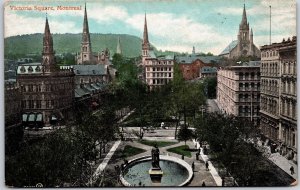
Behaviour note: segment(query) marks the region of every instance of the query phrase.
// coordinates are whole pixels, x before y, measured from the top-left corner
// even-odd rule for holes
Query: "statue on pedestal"
[[[157,146],[158,145],[155,145],[151,152],[152,156],[152,167],[155,168],[159,168],[160,170],[159,161],[159,150]]]

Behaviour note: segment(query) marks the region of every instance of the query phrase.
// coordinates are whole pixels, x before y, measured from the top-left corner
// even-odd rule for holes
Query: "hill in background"
[[[115,53],[117,48],[117,42],[119,36],[121,43],[121,48],[124,56],[129,57],[135,57],[140,56],[141,52],[141,46],[142,40],[135,36],[124,34],[91,34],[92,51],[97,52],[101,51],[108,47],[112,56]],[[14,58],[22,56],[23,57],[29,54],[34,54],[41,55],[42,50],[42,46],[43,34],[38,33],[36,34],[30,34],[26,35],[16,36],[9,37],[4,39],[5,49],[5,58]],[[53,39],[54,47],[56,54],[69,53],[73,53],[80,52],[82,34],[53,34]]]

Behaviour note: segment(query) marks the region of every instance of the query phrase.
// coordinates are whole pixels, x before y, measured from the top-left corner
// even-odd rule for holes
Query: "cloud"
[[[97,6],[99,5],[88,8],[88,18],[90,19],[94,19],[99,23],[107,22],[111,22],[114,20],[122,20],[127,18],[128,16],[127,10],[121,7],[113,6]]]
[[[4,37],[14,36],[19,35],[37,33],[42,33],[44,32],[45,22],[45,18],[35,17],[27,17],[15,14],[16,13],[9,12],[5,12],[4,17]],[[72,32],[77,33],[81,31],[81,29],[75,27],[75,23],[68,21],[63,21],[63,22],[56,20],[51,20],[51,18],[49,18],[49,24],[51,32],[52,33],[67,33],[71,31]]]
[[[220,53],[217,51],[221,51],[221,48],[216,48],[220,43],[223,44],[222,41],[226,40],[229,42],[230,38],[221,35],[213,28],[209,25],[203,23],[197,22],[185,16],[181,16],[168,13],[153,13],[151,14],[147,14],[147,18],[148,32],[150,36],[155,36],[154,40],[149,37],[150,41],[158,47],[164,50],[175,50],[175,47],[179,49],[176,51],[190,51],[193,45],[199,47],[199,51],[215,51],[212,53]],[[130,25],[134,28],[140,31],[142,36],[144,21],[144,14],[136,14],[127,19],[126,23]],[[162,40],[155,40],[157,39],[164,39]]]
[[[269,32],[270,12],[270,7],[271,5],[272,24],[272,28],[273,32],[278,33],[289,33],[292,35],[296,35],[296,5],[294,0],[273,0],[271,1],[267,0],[263,0],[259,2],[261,3],[249,8],[248,9],[246,4],[246,11],[249,20],[249,16],[255,18],[251,24],[250,22],[250,27],[253,27],[256,32]],[[227,7],[225,8],[219,8],[215,11],[223,13],[221,14],[234,15],[238,15],[242,16],[242,7]]]

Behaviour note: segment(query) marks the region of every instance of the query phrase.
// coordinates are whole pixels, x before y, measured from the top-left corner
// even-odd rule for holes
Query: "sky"
[[[39,1],[7,2],[4,7],[4,37],[26,34],[41,33],[44,31],[46,12],[48,17],[51,33],[81,33],[83,20],[84,6],[84,2],[86,2],[90,33],[98,33],[129,34],[142,38],[145,12],[147,16],[148,31],[150,43],[154,45],[158,50],[166,50],[191,53],[193,45],[197,52],[211,52],[217,55],[233,40],[236,40],[240,22],[241,22],[244,3],[246,7],[247,17],[250,26],[253,30],[254,36],[254,43],[258,47],[269,43],[270,21],[270,10],[269,6],[271,5],[272,17],[271,25],[272,29],[272,42],[281,42],[283,38],[291,37],[296,34],[296,0],[183,0],[107,0],[91,1],[88,0],[84,1]],[[81,6],[81,10],[57,10],[57,6]],[[41,6],[53,7],[54,10],[35,10],[33,6],[43,7]],[[14,10],[12,6],[20,7],[24,9],[32,8],[32,10]]]

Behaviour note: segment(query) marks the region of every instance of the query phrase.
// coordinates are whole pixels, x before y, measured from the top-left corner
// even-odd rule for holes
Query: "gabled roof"
[[[235,40],[231,42],[219,55],[222,55],[229,54],[231,50],[237,46],[238,42],[239,41]]]
[[[220,59],[220,57],[218,56],[208,56],[192,55],[189,55],[185,56],[176,56],[176,58],[175,58],[178,63],[185,64],[190,64],[194,62],[194,61],[198,59],[200,60],[204,63],[217,63]]]
[[[109,74],[107,72],[107,67],[105,65],[99,64],[97,65],[74,65],[70,67],[74,69],[73,70],[76,76],[77,75],[81,75],[79,76],[88,75],[105,75]]]
[[[216,73],[217,72],[217,68],[215,67],[202,67],[200,71],[202,73]]]

